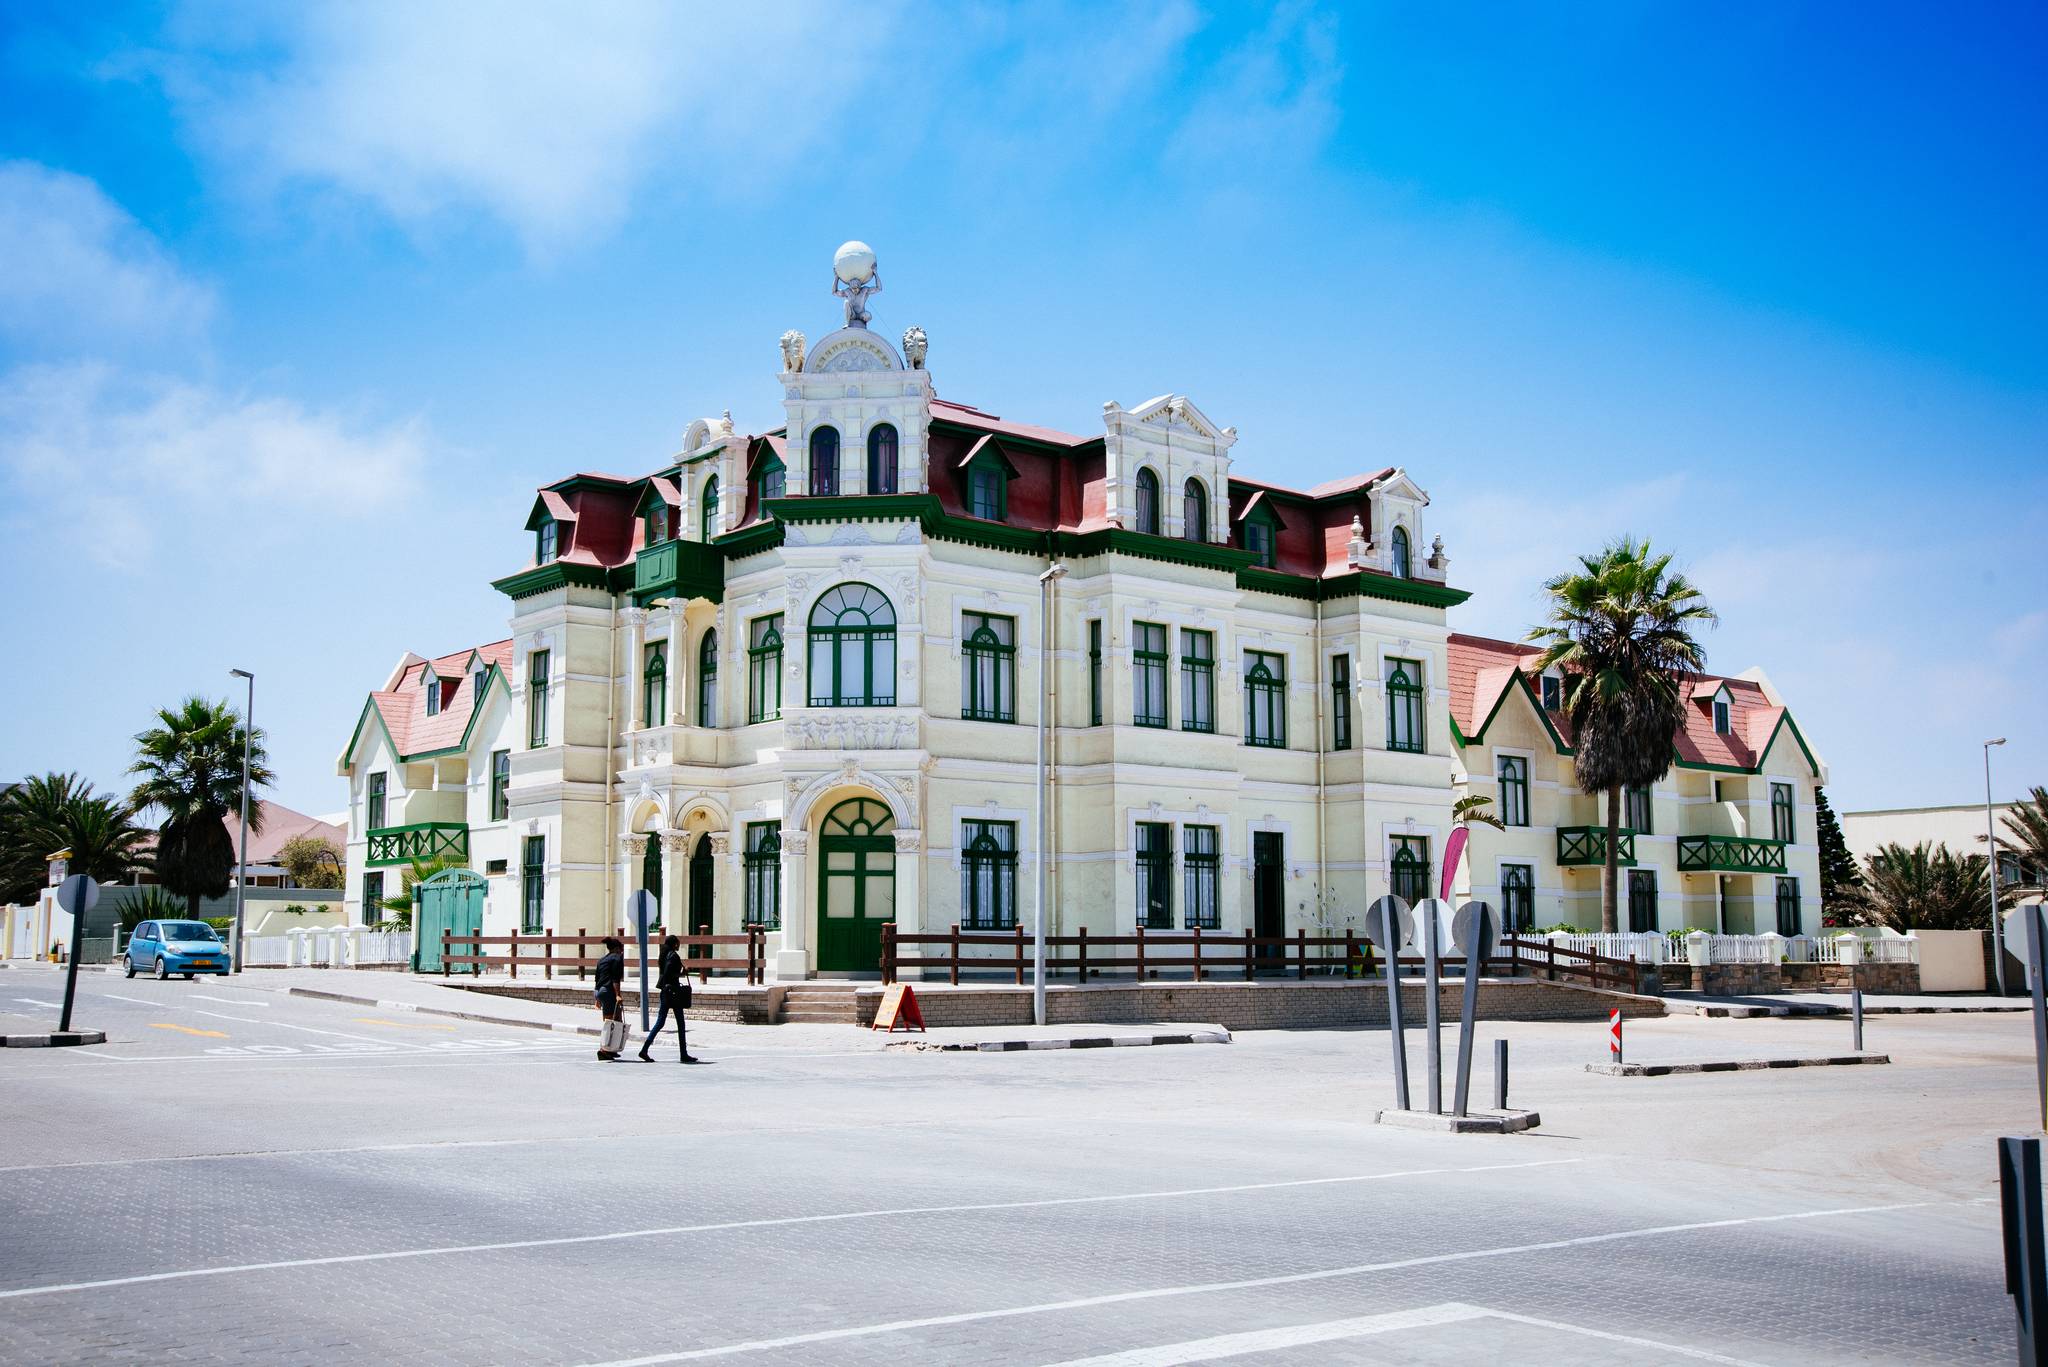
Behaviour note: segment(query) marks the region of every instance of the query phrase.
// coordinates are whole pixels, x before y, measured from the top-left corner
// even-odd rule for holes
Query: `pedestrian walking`
[[[614,1061],[626,1044],[626,1028],[623,1018],[622,987],[624,976],[623,943],[617,938],[608,936],[602,941],[605,952],[596,965],[594,999],[601,1015],[602,1025],[597,1057],[601,1061]]]
[[[691,1001],[691,987],[684,976],[679,937],[670,933],[663,942],[658,977],[658,1013],[639,1053],[641,1061],[654,1062],[649,1051],[672,1012],[680,1053],[679,1062],[686,1064],[698,1062],[687,1049],[685,1012]]]

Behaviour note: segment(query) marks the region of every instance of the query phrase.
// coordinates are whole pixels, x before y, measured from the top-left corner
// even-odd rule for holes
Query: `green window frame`
[[[1638,834],[1654,834],[1652,792],[1647,785],[1629,785],[1624,790],[1623,828]]]
[[[529,661],[528,714],[528,748],[544,748],[548,743],[548,703],[551,654],[547,649],[531,652]]]
[[[885,595],[865,583],[840,584],[821,595],[810,616],[807,642],[809,663],[809,704],[814,707],[889,706],[895,705],[896,621],[893,606]]]
[[[1183,628],[1181,632],[1181,691],[1182,729],[1189,732],[1212,733],[1216,731],[1215,706],[1215,654],[1214,635],[1212,631]]]
[[[1333,751],[1349,751],[1353,744],[1353,704],[1349,655],[1341,653],[1330,659],[1331,715],[1332,728],[1331,747]]]
[[[768,500],[783,498],[786,493],[786,467],[780,459],[770,455],[757,469],[756,478],[759,500],[764,503]]]
[[[1420,663],[1416,661],[1390,658],[1387,662],[1386,693],[1387,726],[1386,747],[1390,752],[1421,753],[1425,750],[1425,715]]]
[[[713,728],[718,726],[718,689],[719,651],[716,629],[708,629],[700,640],[697,676],[697,723],[700,727]]]
[[[536,528],[536,565],[545,565],[551,563],[557,558],[559,538],[558,525],[552,517],[544,516]]]
[[[473,707],[478,707],[482,705],[488,673],[487,669],[478,669],[473,676],[472,701]]]
[[[1508,934],[1521,934],[1531,930],[1534,922],[1534,868],[1531,864],[1505,863],[1500,866],[1500,882],[1503,928]]]
[[[1732,722],[1729,702],[1725,696],[1717,695],[1712,703],[1713,732],[1724,735],[1732,732]]]
[[[644,650],[641,726],[651,728],[666,725],[668,709],[667,643],[662,640],[646,643]]]
[[[1257,565],[1270,569],[1277,568],[1277,540],[1276,529],[1270,515],[1262,507],[1245,519],[1243,524],[1245,548],[1253,554]]]
[[[1404,528],[1397,525],[1392,530],[1390,541],[1390,557],[1391,571],[1394,577],[1404,579],[1411,578],[1411,552],[1409,535]]]
[[[1561,712],[1563,708],[1563,680],[1557,676],[1545,674],[1541,676],[1540,686],[1541,706],[1547,712]]]
[[[380,771],[368,775],[366,783],[366,803],[365,828],[373,830],[386,827],[388,775]]]
[[[1516,755],[1499,755],[1496,762],[1500,801],[1498,813],[1503,824],[1510,827],[1525,827],[1530,825],[1529,782],[1529,761],[1527,757]]]
[[[385,879],[382,871],[366,871],[363,877],[362,905],[360,912],[362,925],[374,925],[385,919],[385,911],[382,905],[385,894]]]
[[[780,821],[748,823],[743,858],[745,877],[745,923],[771,930],[780,929],[781,849]]]
[[[651,501],[644,518],[643,548],[653,546],[670,538],[670,509],[659,494],[650,494]]]
[[[1791,784],[1773,781],[1770,785],[1770,804],[1773,839],[1791,844],[1795,839],[1796,815],[1794,792]]]
[[[1218,827],[1190,825],[1182,827],[1184,929],[1220,930],[1220,849]]]
[[[1136,891],[1136,924],[1148,930],[1170,930],[1172,926],[1171,867],[1171,828],[1167,823],[1138,822],[1135,829]]]
[[[712,475],[705,481],[701,498],[700,517],[700,539],[708,544],[717,535],[720,495],[719,482],[716,475]]]
[[[1016,823],[1008,821],[963,820],[961,834],[961,929],[1008,930],[1017,926],[1017,854]]]
[[[442,691],[439,679],[429,670],[423,670],[421,681],[425,704],[425,714],[430,717],[438,715],[441,710]]]
[[[545,836],[527,836],[523,843],[521,896],[522,916],[521,933],[541,933],[544,925],[545,891]]]
[[[1158,536],[1161,532],[1160,484],[1157,474],[1148,467],[1138,470],[1135,482],[1135,511],[1136,531]]]
[[[509,815],[510,758],[511,750],[497,750],[492,753],[492,761],[489,812],[491,821],[505,821]]]
[[[1392,847],[1389,884],[1391,892],[1413,906],[1434,896],[1431,888],[1430,837],[1399,835],[1390,837]]]
[[[1656,871],[1652,869],[1632,869],[1628,871],[1627,897],[1629,928],[1634,933],[1655,932],[1658,928],[1658,889]]]
[[[967,473],[967,510],[970,516],[981,519],[997,521],[1005,520],[1007,516],[1007,473],[995,459],[980,457],[970,463]]]
[[[1015,722],[1016,664],[1014,618],[970,611],[962,614],[963,697],[962,718],[1007,723]]]
[[[868,455],[867,492],[872,495],[894,494],[897,490],[899,439],[897,429],[891,424],[884,422],[870,429],[867,444]]]
[[[1104,709],[1103,666],[1103,622],[1099,619],[1091,619],[1088,624],[1088,652],[1089,726],[1099,726],[1103,724]]]
[[[1287,742],[1286,689],[1286,663],[1284,655],[1249,650],[1246,654],[1246,718],[1245,741],[1248,745],[1271,748],[1284,748]]]
[[[782,714],[783,614],[773,614],[752,620],[749,627],[749,656],[748,718],[750,725],[779,719]]]
[[[840,438],[836,427],[825,425],[812,430],[809,439],[809,480],[806,491],[813,496],[837,496],[839,481]]]
[[[1133,651],[1133,724],[1142,727],[1165,728],[1169,723],[1166,679],[1168,663],[1166,627],[1156,623],[1134,622],[1132,629]]]
[[[1802,934],[1802,917],[1800,884],[1796,877],[1778,877],[1775,881],[1775,907],[1777,931],[1782,936],[1796,936]]]

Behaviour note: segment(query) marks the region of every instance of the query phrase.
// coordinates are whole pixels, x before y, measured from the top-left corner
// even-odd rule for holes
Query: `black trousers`
[[[678,993],[665,989],[660,993],[658,1011],[652,1026],[643,1043],[641,1053],[650,1052],[656,1039],[673,1010],[680,1057],[687,1057],[686,1019]]]

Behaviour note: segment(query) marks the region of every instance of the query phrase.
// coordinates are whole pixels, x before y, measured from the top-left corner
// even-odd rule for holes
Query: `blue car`
[[[227,975],[232,967],[229,952],[212,927],[203,922],[186,920],[168,921],[145,921],[138,925],[124,952],[126,978],[133,978],[139,970],[151,971],[160,981],[179,973],[189,980],[199,973]]]

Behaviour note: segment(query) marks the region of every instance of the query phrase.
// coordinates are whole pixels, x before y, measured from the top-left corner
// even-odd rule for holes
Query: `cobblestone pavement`
[[[1573,1363],[1995,1362],[2012,1352],[1998,1243],[1992,1137],[2027,1126],[2031,1079],[2028,1022],[2003,1016],[1890,1017],[1868,1031],[1893,1066],[1639,1079],[1589,1077],[1603,1025],[1485,1025],[1478,1082],[1490,1096],[1490,1039],[1513,1042],[1513,1102],[1542,1110],[1544,1126],[1524,1136],[1451,1138],[1378,1129],[1371,1113],[1389,1102],[1390,1042],[1384,1031],[1244,1032],[1214,1048],[946,1054],[875,1050],[849,1030],[693,1026],[706,1066],[596,1064],[584,1039],[308,999],[238,983],[161,983],[81,979],[81,1022],[110,1032],[104,1048],[0,1054],[0,1362],[598,1363],[730,1360],[751,1363],[1194,1361],[1463,1363],[1514,1356]],[[1833,1021],[1683,1019],[1630,1024],[1630,1058],[1649,1061],[1841,1051],[1847,1027]],[[0,980],[0,1024],[43,1020],[58,979],[24,972]]]

